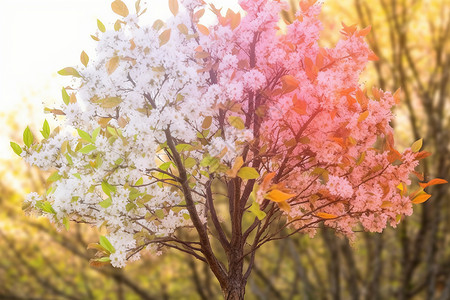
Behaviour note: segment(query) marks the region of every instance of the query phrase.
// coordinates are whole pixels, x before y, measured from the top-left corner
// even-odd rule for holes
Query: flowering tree
[[[208,264],[220,284],[226,299],[243,299],[246,282],[251,272],[257,249],[269,241],[281,239],[298,232],[314,234],[320,223],[353,238],[353,229],[360,223],[365,230],[381,232],[388,223],[395,227],[403,216],[412,214],[412,204],[426,201],[430,196],[423,190],[430,185],[444,183],[440,178],[421,184],[421,188],[411,193],[407,189],[410,174],[421,175],[413,170],[420,160],[430,154],[420,150],[423,141],[418,141],[401,153],[394,148],[391,107],[399,100],[399,93],[392,94],[375,88],[369,94],[357,80],[369,60],[378,59],[363,40],[370,30],[344,25],[341,39],[333,49],[320,48],[318,42],[321,26],[317,16],[321,6],[313,0],[302,0],[295,20],[281,29],[279,25],[279,11],[286,8],[280,1],[258,0],[241,0],[242,14],[228,10],[225,14],[212,5],[208,6],[217,17],[217,24],[209,27],[198,23],[207,7],[202,0],[170,0],[168,5],[174,16],[165,22],[157,20],[150,26],[139,23],[139,18],[144,12],[137,1],[134,15],[121,0],[115,0],[110,6],[121,17],[110,31],[98,20],[99,33],[92,38],[98,42],[95,56],[91,59],[82,51],[80,68],[64,68],[58,73],[75,77],[72,86],[62,90],[64,104],[59,108],[48,109],[51,114],[64,116],[64,124],[51,131],[46,121],[42,130],[43,140],[38,143],[28,127],[25,131],[23,148],[12,142],[12,148],[28,162],[44,170],[56,170],[48,178],[49,187],[44,196],[32,193],[25,199],[25,209],[44,215],[56,223],[68,227],[70,220],[105,228],[107,235],[88,247],[99,250],[93,265],[111,264],[116,267],[124,267],[127,261],[137,260],[144,249],[156,252],[168,247],[183,251]]]

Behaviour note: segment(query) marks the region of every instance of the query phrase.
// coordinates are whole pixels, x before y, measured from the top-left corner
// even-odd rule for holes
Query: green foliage
[[[82,148],[77,152],[79,152],[83,154],[87,154],[96,149],[96,146],[91,144],[88,145]]]
[[[104,33],[106,30],[105,26],[101,21],[97,19],[97,26],[100,31]]]
[[[63,101],[67,106],[70,102],[70,97],[67,92],[65,88],[63,86],[62,91],[62,95]]]
[[[49,138],[50,134],[50,128],[48,123],[47,120],[45,120],[43,125],[43,129],[41,131],[42,136],[46,139]]]
[[[34,137],[29,127],[27,127],[24,131],[23,135],[23,139],[24,143],[27,147],[31,147],[32,144],[34,140]]]
[[[66,67],[66,68],[59,70],[58,73],[59,74],[63,76],[68,76],[81,77],[81,76],[75,68],[71,67]],[[63,95],[63,100],[64,98],[64,93]]]
[[[115,249],[109,241],[105,236],[100,236],[100,245],[104,247],[105,249],[111,253],[115,253]]]
[[[238,171],[237,176],[243,179],[256,179],[260,177],[260,175],[257,170],[251,167],[243,167]]]
[[[20,156],[21,152],[22,154],[22,149],[17,143],[11,142],[10,141],[10,145],[13,150],[16,154]]]

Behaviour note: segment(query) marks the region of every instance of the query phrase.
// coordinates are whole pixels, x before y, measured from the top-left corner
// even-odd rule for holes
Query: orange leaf
[[[231,16],[231,20],[230,25],[232,30],[236,29],[239,25],[241,21],[241,17],[240,13],[233,13],[235,14]]]
[[[425,158],[431,155],[431,153],[426,151],[420,151],[422,152],[418,152],[416,155],[416,160],[420,160]]]
[[[371,52],[368,57],[368,60],[371,61],[378,61],[379,59],[379,57],[373,52]]]
[[[364,111],[366,112],[361,113],[359,117],[358,118],[358,122],[361,122],[366,119],[369,115],[369,111]]]
[[[425,188],[429,186],[443,184],[445,184],[449,182],[443,179],[437,178],[434,179],[433,179],[427,183],[419,183],[419,185],[423,188]]]
[[[120,0],[116,0],[110,4],[113,11],[114,12],[119,15],[123,17],[127,17],[129,15],[129,11],[125,3]]]
[[[194,21],[198,21],[203,15],[205,13],[205,9],[203,9],[205,8],[201,9],[194,13]]]
[[[426,193],[423,194],[421,194],[416,197],[412,200],[412,203],[417,204],[423,203],[424,202],[428,200],[428,199],[432,196]]]
[[[176,0],[169,0],[169,8],[173,15],[176,16],[178,14],[179,8],[178,1]]]
[[[285,201],[297,195],[295,194],[289,194],[281,191],[277,189],[274,189],[269,192],[269,193],[265,195],[265,198],[275,202],[280,202]]]
[[[161,35],[159,37],[160,42],[160,46],[164,45],[165,44],[170,40],[171,30],[172,29],[168,29],[161,33]]]
[[[181,33],[187,35],[189,32],[188,27],[184,24],[179,24],[177,27]]]
[[[294,76],[290,75],[286,75],[281,78],[281,79],[283,87],[283,89],[282,87],[284,93],[288,93],[293,91],[298,88],[299,82]]]
[[[316,80],[318,74],[318,70],[317,68],[311,59],[312,58],[307,57],[306,56],[304,60],[305,64],[305,71],[310,81],[315,81],[315,78]]]
[[[363,37],[369,34],[371,30],[371,26],[370,25],[365,28],[357,32],[356,36],[361,36]]]
[[[205,26],[200,24],[197,24],[197,25],[199,32],[200,32],[204,35],[208,36],[210,32],[209,33],[209,29]]]
[[[276,173],[277,172],[272,172],[270,173],[269,173],[265,176],[261,185],[261,189],[263,190],[267,190],[269,187],[269,185],[273,178],[275,177]]]
[[[397,89],[395,93],[393,95],[394,99],[396,104],[399,104],[400,100],[401,92],[401,88]]]
[[[318,217],[324,219],[333,219],[338,217],[337,215],[321,212],[319,212],[315,215]]]
[[[296,94],[295,94],[292,100],[294,106],[293,107],[294,111],[298,114],[300,115],[304,115],[307,114],[307,110],[306,112],[307,105],[306,101],[300,100],[298,99]]]
[[[82,51],[81,56],[80,54],[80,59],[82,63],[86,68],[89,61],[89,58],[87,54],[86,55],[85,51]]]

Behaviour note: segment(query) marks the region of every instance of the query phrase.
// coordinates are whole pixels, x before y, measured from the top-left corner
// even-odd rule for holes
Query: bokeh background
[[[81,224],[71,224],[69,232],[56,230],[46,219],[25,217],[20,207],[25,193],[45,190],[45,174],[25,165],[9,148],[9,141],[21,142],[22,132],[28,124],[36,134],[45,118],[52,124],[52,117],[43,113],[44,108],[60,101],[61,86],[67,85],[67,80],[56,75],[56,70],[78,64],[82,49],[92,56],[95,43],[89,35],[96,33],[96,18],[111,27],[116,18],[110,9],[110,0],[0,0],[0,299],[221,299],[220,289],[206,267],[183,254],[169,251],[161,256],[144,255],[144,259],[123,269],[89,267],[88,260],[94,254],[85,248],[87,244],[98,240],[98,231]],[[381,299],[417,299],[450,300],[450,191],[448,185],[439,185],[430,190],[432,198],[423,204],[415,206],[414,215],[404,220],[397,229],[388,228],[382,235],[358,231],[356,241],[352,243],[328,230],[323,230],[314,239],[301,235],[267,245],[258,254],[254,270],[248,284],[246,299]],[[346,24],[372,25],[372,33],[366,38],[380,60],[369,65],[361,81],[367,85],[393,91],[402,88],[402,102],[394,111],[397,117],[394,124],[399,148],[405,148],[420,137],[424,138],[424,148],[434,154],[425,160],[421,171],[425,173],[425,179],[438,178],[450,179],[450,0],[327,0],[324,5],[321,17],[324,29],[321,39],[322,45],[331,46],[338,40],[342,21]],[[170,14],[165,1],[149,1],[147,19],[164,18]],[[292,7],[280,16],[288,22],[297,8],[295,1],[289,1]],[[211,1],[217,5],[237,9],[237,0]],[[125,1],[131,9],[133,2]]]

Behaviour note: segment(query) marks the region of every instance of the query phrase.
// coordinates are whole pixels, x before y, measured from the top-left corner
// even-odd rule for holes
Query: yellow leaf
[[[179,8],[178,1],[176,0],[169,0],[169,8],[173,15],[176,16],[178,14]]]
[[[109,75],[113,73],[117,68],[119,64],[120,58],[117,56],[113,56],[106,64],[106,68]]]
[[[236,177],[239,170],[242,166],[244,163],[243,158],[240,156],[236,158],[233,166],[232,169],[228,170],[226,173],[226,175],[232,178],[234,178]]]
[[[336,215],[322,212],[319,212],[315,215],[318,217],[324,219],[333,219],[339,217],[337,216]]]
[[[277,203],[281,210],[286,211],[284,212],[289,212],[291,211],[291,207],[286,201],[282,201]]]
[[[89,57],[88,56],[85,52],[86,51],[82,51],[81,55],[80,56],[81,63],[86,67],[89,61]]]
[[[199,32],[200,32],[204,35],[207,35],[208,36],[210,32],[209,33],[209,29],[205,26],[200,24],[197,24],[197,25]]]
[[[412,203],[417,204],[423,203],[424,202],[428,200],[431,196],[430,194],[424,193],[422,194],[421,194],[415,197],[412,201]]]
[[[412,144],[411,149],[412,152],[415,153],[419,151],[422,147],[423,143],[423,139],[420,139],[418,140]]]
[[[104,33],[106,30],[105,26],[104,25],[101,21],[97,19],[97,26],[100,31]]]
[[[127,17],[129,15],[129,11],[125,3],[120,0],[116,0],[110,4],[113,11],[114,12],[119,15],[123,17]]]
[[[161,46],[165,44],[170,40],[171,30],[172,29],[168,29],[164,31],[163,31],[159,37],[160,45]]]
[[[291,198],[296,196],[296,194],[289,194],[281,191],[277,189],[274,189],[269,192],[269,193],[265,195],[265,198],[275,202],[280,202],[285,201]]]

